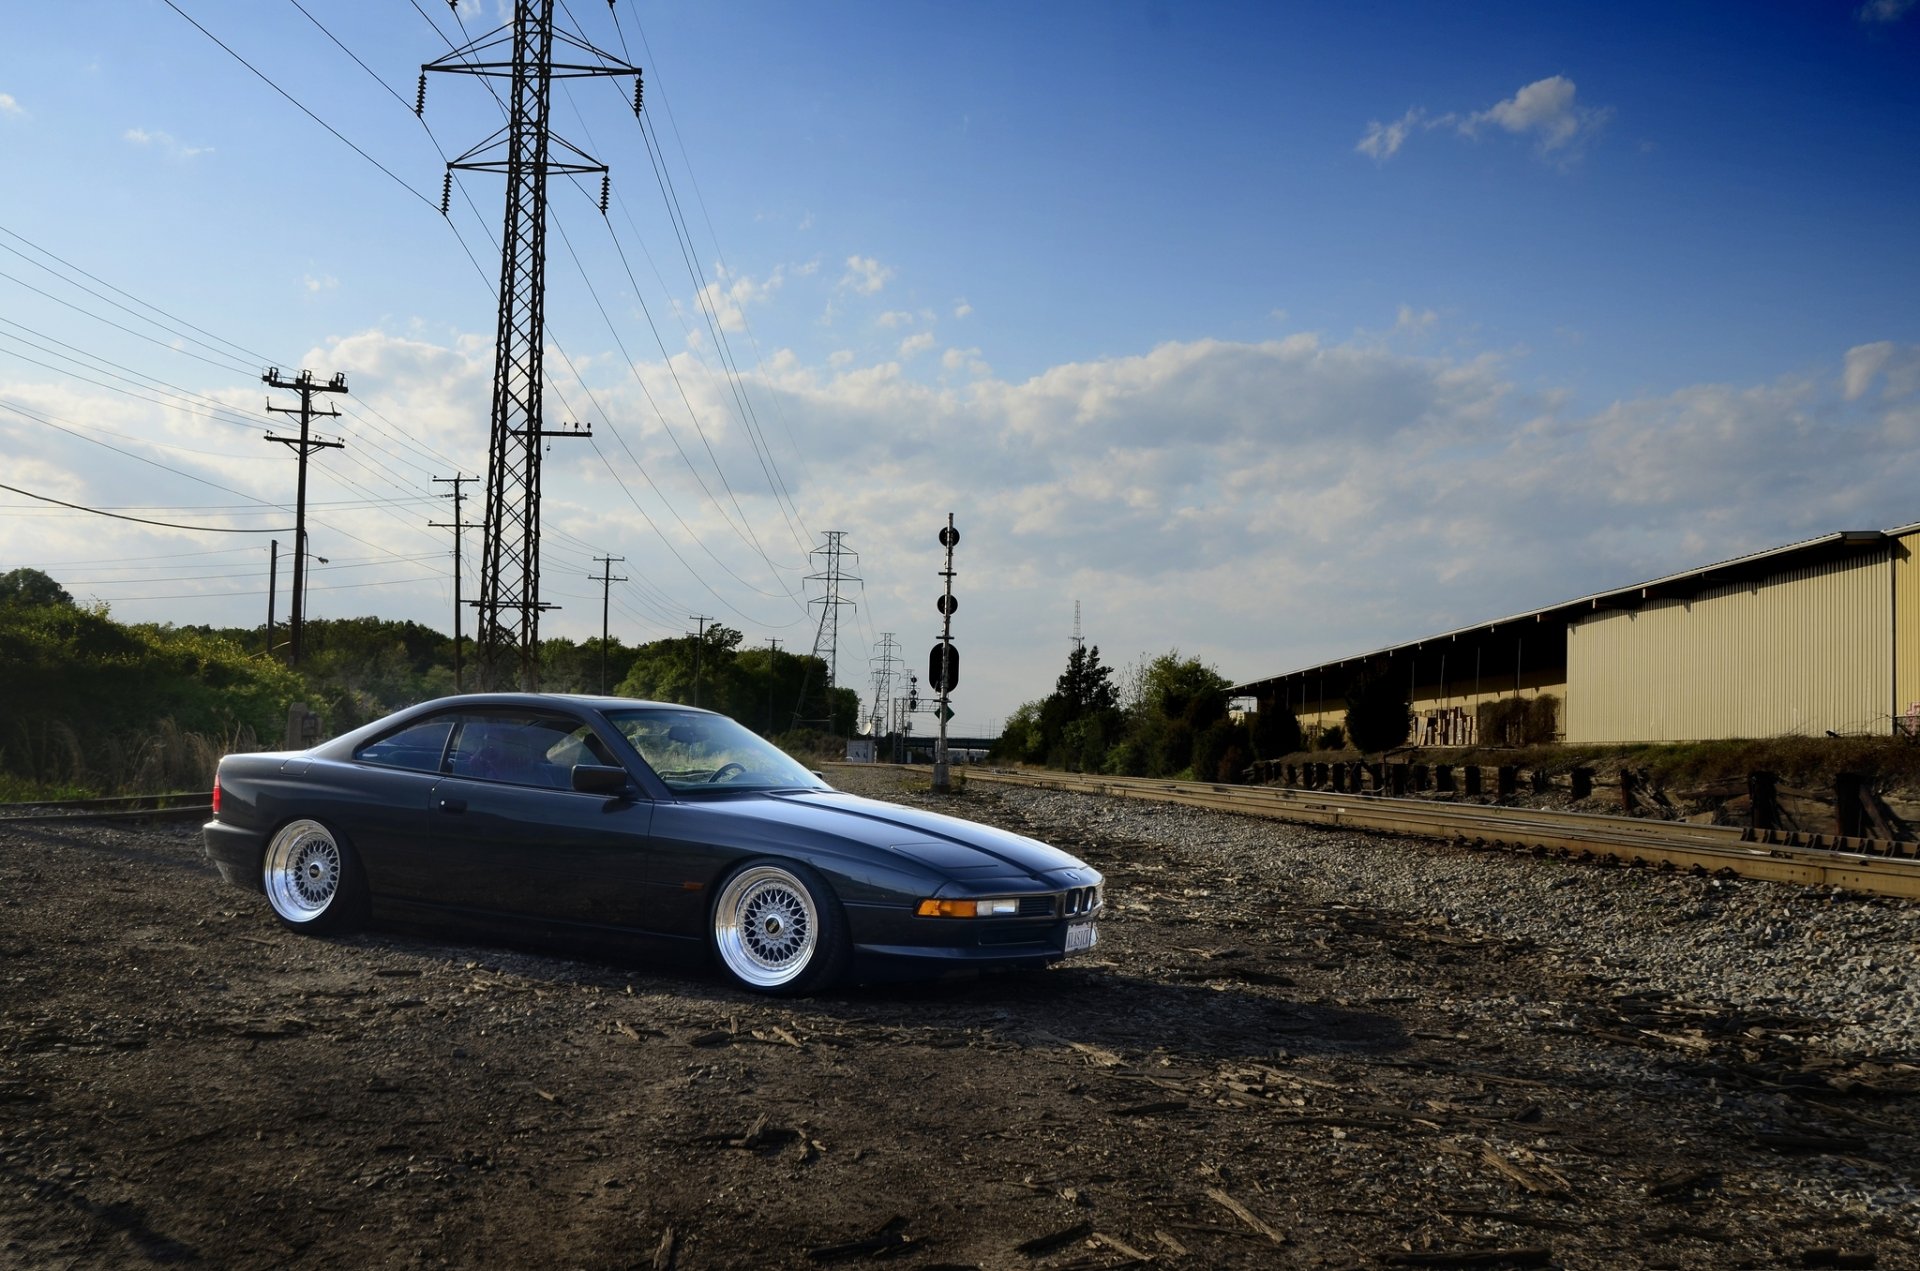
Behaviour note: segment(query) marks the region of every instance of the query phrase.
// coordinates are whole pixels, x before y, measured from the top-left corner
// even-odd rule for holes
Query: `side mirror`
[[[627,793],[632,783],[627,771],[623,767],[586,764],[572,766],[571,773],[571,788],[577,792],[617,796]]]

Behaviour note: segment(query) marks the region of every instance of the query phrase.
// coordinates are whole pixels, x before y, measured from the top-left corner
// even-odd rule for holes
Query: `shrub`
[[[1321,729],[1316,738],[1316,748],[1323,751],[1336,751],[1344,749],[1346,740],[1343,728],[1338,725],[1330,725]]]
[[[1496,746],[1521,746],[1549,744],[1558,736],[1559,698],[1550,694],[1541,694],[1532,699],[1514,697],[1481,703],[1476,710],[1478,733],[1481,744]]]

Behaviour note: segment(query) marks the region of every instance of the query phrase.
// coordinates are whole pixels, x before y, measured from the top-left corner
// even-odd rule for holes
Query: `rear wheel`
[[[310,932],[341,930],[360,918],[363,885],[356,856],[340,835],[316,820],[302,819],[288,823],[275,834],[264,855],[263,888],[278,919],[289,928]]]
[[[712,917],[711,940],[721,966],[736,983],[752,991],[783,995],[805,994],[827,987],[843,973],[849,954],[848,938],[836,898],[815,872],[802,865],[761,861],[744,864],[728,877],[719,890]]]

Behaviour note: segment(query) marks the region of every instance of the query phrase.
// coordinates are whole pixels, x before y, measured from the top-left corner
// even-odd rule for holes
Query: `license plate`
[[[1067,928],[1064,951],[1068,954],[1092,949],[1097,943],[1098,935],[1095,924],[1091,922],[1069,924]]]

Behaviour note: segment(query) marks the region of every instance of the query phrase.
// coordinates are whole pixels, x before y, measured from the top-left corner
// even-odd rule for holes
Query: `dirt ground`
[[[197,827],[0,826],[0,1265],[36,1267],[220,1266],[701,1268],[837,1266],[884,1259],[899,1267],[1671,1266],[1920,1266],[1920,1199],[1888,1205],[1859,1197],[1920,1197],[1920,1072],[1811,1051],[1794,1021],[1746,1016],[1664,995],[1621,993],[1603,966],[1568,964],[1524,942],[1461,936],[1386,909],[1302,901],[1285,880],[1250,877],[1206,849],[1111,841],[1070,825],[1031,825],[988,788],[937,805],[1055,841],[1108,873],[1110,909],[1098,955],[1036,974],[844,991],[795,1002],[754,999],[702,969],[588,962],[387,930],[319,940],[280,931],[261,897],[223,886],[203,860]],[[1454,1007],[1500,997],[1569,1003],[1580,1027],[1490,1029]],[[933,802],[876,772],[862,792]]]

